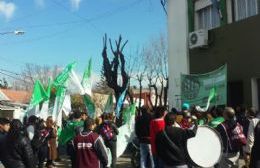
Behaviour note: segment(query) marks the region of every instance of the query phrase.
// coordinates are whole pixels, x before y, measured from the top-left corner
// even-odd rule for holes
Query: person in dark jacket
[[[10,121],[8,119],[4,118],[0,118],[0,151],[1,151],[5,150],[3,149],[5,140],[10,128]],[[2,157],[1,155],[4,153],[0,152],[0,165],[1,165]]]
[[[102,123],[97,129],[98,134],[101,135],[107,148],[109,148],[111,152],[112,159],[111,168],[116,168],[117,156],[117,136],[119,133],[119,132],[116,125],[114,124],[113,119],[113,115],[108,113],[104,113],[102,116]]]
[[[142,107],[140,110],[140,115],[137,119],[135,125],[135,132],[137,136],[140,143],[140,164],[141,168],[145,168],[147,167],[148,160],[146,159],[150,158],[150,163],[151,167],[153,167],[154,166],[152,154],[151,148],[150,135],[150,123],[152,119],[152,115],[148,112],[146,108]]]
[[[84,126],[85,130],[75,137],[73,141],[74,146],[76,153],[76,168],[106,168],[108,163],[108,156],[106,150],[106,148],[101,137],[97,134],[93,132],[94,126],[94,120],[90,118],[89,118],[84,121]]]
[[[10,130],[7,136],[5,143],[5,149],[2,151],[4,155],[3,156],[3,163],[6,168],[36,168],[36,166],[34,162],[34,156],[30,141],[25,134],[24,128],[22,123],[18,120],[14,119],[11,123],[10,126]]]
[[[35,127],[35,131],[34,136],[31,142],[34,153],[36,155],[38,163],[38,168],[43,168],[44,161],[47,159],[48,153],[48,141],[51,137],[51,132],[47,130],[46,125],[44,120],[40,120],[39,123],[37,123]]]
[[[254,146],[253,144],[251,155],[250,168],[259,168],[260,166],[260,154],[259,156],[260,152],[260,120],[256,126],[255,131],[255,135]]]
[[[196,117],[192,116],[192,122],[195,124],[189,129],[185,129],[178,127],[175,121],[176,117],[176,113],[170,112],[165,116],[165,125],[166,125],[165,129],[157,134],[156,139],[156,143],[157,153],[159,157],[163,162],[164,166],[164,168],[188,168],[188,165],[186,147],[187,140],[190,138],[195,137],[197,130],[197,126]]]

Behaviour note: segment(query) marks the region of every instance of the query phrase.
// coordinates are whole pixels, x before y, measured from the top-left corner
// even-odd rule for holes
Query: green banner
[[[227,99],[227,66],[225,65],[218,69],[206,74],[185,75],[181,75],[181,97],[182,103],[188,103],[192,105],[206,106],[207,104],[208,99],[213,88],[215,88],[215,93],[216,91],[214,98],[211,102],[211,104],[216,105],[226,105]]]

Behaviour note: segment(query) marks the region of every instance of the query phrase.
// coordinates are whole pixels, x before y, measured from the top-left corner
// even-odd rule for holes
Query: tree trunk
[[[163,102],[162,98],[163,98],[164,83],[162,79],[161,84],[161,89],[159,99],[160,97],[159,104],[161,107],[163,105],[162,101]]]
[[[170,79],[166,78],[166,86],[164,88],[164,106],[167,107],[168,106],[168,102],[167,104],[168,100],[168,90],[169,84],[169,80]]]
[[[139,110],[141,106],[142,94],[142,80],[139,80],[139,89],[140,87],[139,96],[139,106],[138,104]]]

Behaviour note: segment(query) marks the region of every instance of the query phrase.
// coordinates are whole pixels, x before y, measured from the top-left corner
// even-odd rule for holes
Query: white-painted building
[[[180,97],[181,86],[180,77],[180,73],[207,73],[219,67],[225,63],[228,65],[228,105],[234,106],[243,104],[258,107],[260,103],[260,71],[258,63],[260,60],[260,48],[258,44],[260,43],[260,14],[260,0],[217,0],[217,6],[213,5],[214,0],[168,0],[167,7],[168,12],[169,58],[169,103],[170,107],[176,106],[180,107],[181,102]],[[188,44],[190,40],[189,33],[202,29],[207,32],[207,45],[190,49]]]

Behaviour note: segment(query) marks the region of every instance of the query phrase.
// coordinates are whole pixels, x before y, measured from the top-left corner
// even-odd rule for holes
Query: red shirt
[[[155,155],[156,155],[156,145],[155,143],[156,135],[163,130],[164,130],[165,126],[165,124],[164,119],[160,118],[159,119],[155,119],[151,121],[150,126],[150,130],[151,144],[152,154]]]
[[[78,136],[75,137],[74,142],[74,147],[75,145],[77,159],[76,160],[76,167],[79,168],[99,168],[100,166],[100,162],[95,150],[94,146],[96,141],[99,137],[99,135],[95,133],[91,132],[90,131],[87,135],[83,135],[81,132]]]
[[[181,128],[186,129],[193,127],[192,126],[192,125],[189,121],[188,119],[184,118],[183,118],[180,124]]]

